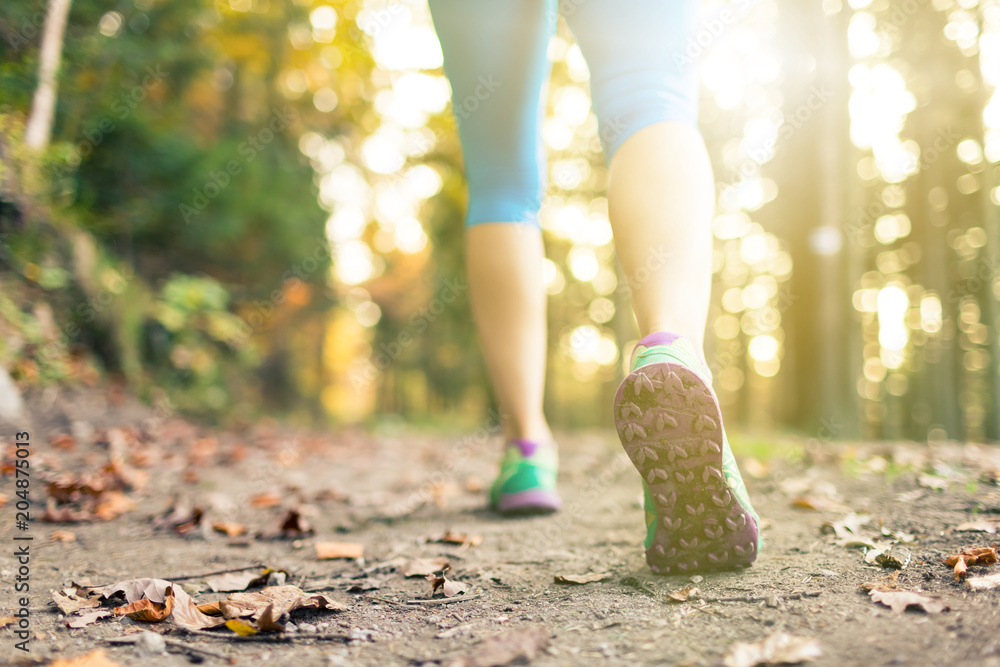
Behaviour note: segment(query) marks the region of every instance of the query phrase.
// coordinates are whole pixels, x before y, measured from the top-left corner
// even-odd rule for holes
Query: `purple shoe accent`
[[[720,408],[714,394],[702,378],[684,365],[664,362],[655,362],[634,370],[621,383],[615,397],[615,422],[623,447],[649,488],[658,521],[652,542],[646,552],[646,560],[653,572],[660,574],[690,574],[697,571],[725,570],[750,566],[757,557],[758,526],[751,513],[744,508],[730,489],[723,470],[723,435]]]
[[[561,498],[554,490],[532,489],[526,491],[504,494],[500,498],[497,510],[502,513],[518,512],[523,513],[541,513],[558,511],[562,506]]]
[[[524,439],[519,439],[511,442],[510,445],[515,445],[519,448],[522,455],[527,458],[533,455],[537,450],[540,445],[536,442]]]
[[[637,343],[637,346],[650,347],[657,345],[668,345],[672,343],[680,337],[679,335],[669,332],[663,331],[660,331],[649,334]]]

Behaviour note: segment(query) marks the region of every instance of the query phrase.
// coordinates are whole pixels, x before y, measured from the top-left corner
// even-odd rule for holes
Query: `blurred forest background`
[[[0,9],[0,362],[24,391],[59,384],[122,383],[157,404],[209,419],[244,424],[267,411],[301,422],[387,420],[456,425],[482,424],[491,402],[468,311],[461,256],[464,197],[460,153],[438,46],[424,1],[376,0],[17,0]],[[1000,1],[992,0],[707,0],[700,29],[683,53],[703,59],[702,126],[715,164],[718,198],[709,356],[729,421],[752,429],[791,428],[819,438],[999,439],[1000,435],[1000,343],[997,206],[1000,201]],[[614,252],[603,191],[606,175],[588,92],[588,70],[565,24],[549,45],[553,65],[545,130],[551,180],[541,215],[548,251],[546,286],[551,299],[548,413],[558,427],[608,426],[611,400],[636,331]],[[50,139],[37,94],[45,18],[68,7]]]

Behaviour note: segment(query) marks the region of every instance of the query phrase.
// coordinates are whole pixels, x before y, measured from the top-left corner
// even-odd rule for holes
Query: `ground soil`
[[[151,474],[145,488],[128,493],[138,507],[112,520],[61,525],[34,520],[31,571],[32,639],[28,655],[15,650],[11,628],[0,630],[0,662],[40,664],[101,649],[118,664],[182,665],[190,662],[183,652],[149,657],[106,641],[145,629],[230,657],[235,664],[362,665],[474,664],[483,639],[513,629],[541,625],[550,640],[531,665],[620,664],[716,665],[736,641],[754,642],[778,630],[818,639],[823,652],[816,665],[1000,665],[1000,590],[972,592],[941,560],[963,548],[993,544],[997,535],[956,531],[959,524],[981,518],[1000,519],[1000,489],[985,476],[996,467],[996,448],[966,445],[823,443],[789,438],[737,445],[756,507],[765,520],[765,548],[750,570],[702,575],[696,584],[702,599],[673,603],[666,594],[693,584],[688,576],[656,577],[646,568],[641,547],[644,528],[639,479],[612,432],[561,433],[561,488],[567,508],[553,516],[505,520],[486,510],[484,489],[494,473],[498,442],[489,424],[461,434],[430,434],[401,427],[316,433],[265,422],[245,431],[216,431],[161,414],[148,421],[151,412],[118,395],[50,393],[33,398],[33,517],[44,512],[45,480],[61,471],[98,470],[107,460],[106,428],[132,428],[138,437],[129,462]],[[68,629],[48,592],[88,578],[95,586],[140,577],[172,579],[255,564],[287,570],[289,583],[324,592],[347,606],[341,612],[294,612],[293,623],[340,640],[301,639],[280,643],[232,640],[229,630],[214,631],[220,638],[188,635],[168,622],[152,624],[108,618],[82,629]],[[850,510],[873,517],[863,534],[911,533],[910,563],[895,576],[822,531],[823,523],[840,520]],[[451,579],[470,585],[461,602],[430,602],[430,583],[401,574],[402,559],[447,556],[452,565]],[[951,610],[932,615],[913,610],[898,614],[872,601],[858,586],[873,582],[941,595]],[[7,499],[0,529],[0,617],[13,611],[13,477],[0,476]],[[153,524],[180,500],[205,509],[200,527],[181,535]],[[291,507],[300,507],[316,535],[290,540],[266,539]],[[315,541],[363,543],[363,560],[316,560]],[[207,529],[217,519],[247,524],[251,538],[230,538]],[[427,542],[448,530],[483,538],[475,547]],[[582,585],[556,584],[556,575],[610,572],[606,580]],[[194,578],[181,582],[199,603],[223,598]],[[73,449],[55,449],[51,439],[59,433],[76,433]],[[272,491],[280,504],[257,508],[250,500]],[[54,530],[70,530],[77,540],[67,543],[49,539]],[[970,577],[1000,569],[970,567]],[[9,460],[12,437],[4,438],[4,458]],[[739,601],[705,601],[717,597],[744,597]],[[781,598],[803,591],[816,597]]]

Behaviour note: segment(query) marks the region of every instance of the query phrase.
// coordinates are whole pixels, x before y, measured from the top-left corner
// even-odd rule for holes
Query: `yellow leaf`
[[[226,627],[241,636],[248,636],[256,634],[258,630],[249,624],[237,619],[232,619],[225,623]]]

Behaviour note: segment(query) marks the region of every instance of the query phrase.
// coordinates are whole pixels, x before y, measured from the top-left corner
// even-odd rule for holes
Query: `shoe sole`
[[[659,520],[652,545],[646,551],[647,562],[653,572],[664,575],[748,567],[757,556],[758,527],[751,514],[738,501],[726,482],[722,465],[722,422],[720,409],[714,394],[701,378],[683,365],[659,362],[646,365],[630,373],[618,388],[614,404],[616,425],[623,447],[649,488]]]
[[[504,515],[519,515],[548,514],[558,511],[563,505],[557,492],[543,489],[533,489],[525,491],[501,494],[495,510]]]

